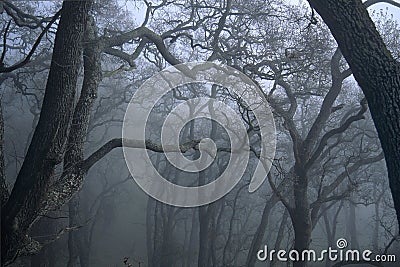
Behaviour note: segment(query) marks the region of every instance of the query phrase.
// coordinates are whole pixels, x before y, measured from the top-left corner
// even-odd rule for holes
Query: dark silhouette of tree
[[[54,167],[61,162],[73,112],[75,94],[82,48],[82,41],[90,7],[92,1],[64,1],[61,12],[61,16],[55,40],[51,65],[40,117],[24,161],[12,191],[7,201],[2,208],[1,241],[1,256],[2,264],[12,261],[19,255],[23,255],[25,250],[33,250],[37,244],[26,235],[28,230],[41,211],[44,198],[46,197],[49,183],[54,171]]]

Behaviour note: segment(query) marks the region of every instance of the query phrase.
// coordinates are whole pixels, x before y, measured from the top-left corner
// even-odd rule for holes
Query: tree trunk
[[[191,227],[190,235],[189,239],[188,256],[186,267],[188,267],[193,266],[196,262],[196,253],[197,243],[199,231],[199,221],[197,217],[197,211],[198,210],[194,209],[192,210]]]
[[[246,266],[251,267],[255,266],[256,260],[257,251],[261,248],[261,244],[263,240],[268,224],[269,218],[270,213],[273,207],[278,203],[279,199],[274,193],[273,195],[265,204],[262,216],[261,221],[254,235],[253,234],[253,239],[248,253],[247,256],[246,262]]]
[[[390,186],[398,221],[400,222],[400,137],[400,67],[398,63],[389,52],[361,0],[307,0],[311,5],[321,16],[330,29],[351,69],[355,78],[365,95],[369,105],[369,107],[385,156]]]
[[[311,219],[310,206],[308,200],[308,179],[305,170],[300,166],[297,163],[294,168],[295,178],[294,198],[295,208],[291,212],[291,217],[295,236],[294,249],[298,251],[300,255],[304,250],[308,249],[311,241],[311,234],[313,229]],[[307,266],[307,262],[299,260],[301,261],[294,261],[293,264],[294,267],[302,267]]]
[[[199,247],[198,266],[208,266],[209,238],[209,215],[208,208],[209,210],[209,205],[199,207]],[[199,174],[199,181],[205,181],[204,172],[204,171]]]
[[[0,210],[6,202],[8,198],[9,192],[8,194],[8,189],[6,183],[5,174],[4,153],[4,122],[2,108],[1,99],[0,102]]]
[[[38,217],[42,203],[46,195],[50,179],[53,173],[55,166],[61,162],[73,110],[78,73],[82,50],[82,41],[89,11],[92,1],[64,1],[60,20],[55,39],[52,60],[39,121],[34,133],[28,150],[10,196],[2,211],[1,240],[1,256],[2,266],[16,258],[24,242],[27,232],[31,225]]]
[[[146,238],[147,258],[147,266],[149,267],[153,267],[154,253],[153,245],[153,241],[156,237],[153,233],[154,225],[152,213],[154,210],[154,201],[150,196],[147,198],[146,219]]]
[[[350,236],[350,243],[351,249],[359,249],[360,246],[359,245],[357,232],[356,213],[356,206],[351,200],[349,203],[349,209],[348,228],[348,233]]]
[[[210,248],[211,244],[210,244],[212,232],[211,227],[211,217],[214,212],[215,207],[215,203],[199,207],[199,247],[198,266],[209,266]],[[207,182],[207,177],[209,170],[204,170],[199,173],[199,185],[203,185]],[[216,135],[217,125],[215,121],[211,121],[210,139],[215,140],[217,136]],[[213,85],[211,91],[211,98],[216,98],[217,89],[215,85]],[[213,118],[213,115],[215,111],[213,106],[209,106],[208,108]],[[194,133],[191,131],[191,135]]]
[[[162,267],[166,267],[173,266],[174,262],[173,253],[174,255],[174,247],[173,238],[174,228],[173,223],[174,225],[173,207],[162,204],[166,210],[165,219],[164,217],[163,224],[162,242],[161,251],[161,260],[159,265],[158,266]]]
[[[277,235],[275,243],[273,249],[278,250],[281,248],[281,244],[283,240],[285,232],[284,233],[287,224],[287,220],[289,216],[288,210],[286,209],[285,209],[280,225]],[[273,258],[270,264],[270,267],[275,267],[279,262],[274,259]]]
[[[39,253],[31,257],[30,258],[30,267],[40,267],[55,266],[57,257],[56,241],[42,248]],[[31,235],[38,236],[40,240],[46,241],[46,236],[52,235],[57,233],[59,226],[57,220],[52,219],[43,217],[37,221],[32,227],[30,231]],[[57,217],[56,213],[53,214]]]
[[[78,256],[78,243],[77,245],[78,239],[77,232],[75,231],[70,231],[68,235],[68,258],[67,267],[73,267],[77,266]],[[77,196],[73,197],[68,204],[69,212],[69,227],[72,228],[77,226],[78,224],[78,200]]]
[[[99,45],[90,43],[97,37],[97,31],[93,18],[89,18],[88,21],[84,40],[86,44],[83,51],[84,61],[84,78],[80,96],[73,115],[72,123],[68,137],[67,147],[64,159],[64,171],[68,170],[83,160],[84,154],[84,144],[86,140],[90,117],[94,102],[97,97],[98,87],[101,80],[101,51]],[[69,258],[68,267],[74,267],[79,257],[81,267],[88,266],[89,254],[86,229],[79,229],[79,231],[73,231],[69,233],[68,247],[69,251]],[[69,203],[69,213],[70,227],[77,227],[84,223],[80,221],[79,196],[74,196]],[[82,185],[84,182],[78,179],[70,183],[70,192],[75,193]],[[83,175],[80,179],[84,179]]]
[[[379,232],[380,208],[380,197],[378,200],[378,190],[376,185],[375,185],[373,193],[374,201],[375,199],[374,208],[374,224],[373,237],[372,243],[373,251],[378,251],[379,247]]]

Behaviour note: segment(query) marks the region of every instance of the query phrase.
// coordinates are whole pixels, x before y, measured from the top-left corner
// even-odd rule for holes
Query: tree
[[[22,244],[30,243],[35,244],[30,240],[26,240],[26,233],[42,209],[42,202],[47,193],[48,186],[55,166],[61,162],[68,131],[73,112],[74,101],[80,61],[82,50],[82,41],[90,7],[92,1],[81,1],[77,2],[65,1],[62,8],[60,21],[56,36],[53,52],[52,62],[48,79],[40,118],[24,161],[12,191],[7,201],[2,208],[1,240],[2,244],[2,264],[12,261],[21,251]]]
[[[369,0],[363,4],[361,0],[307,0],[311,5],[320,15],[331,31],[352,71],[355,78],[365,95],[385,155],[389,181],[395,208],[397,215],[397,220],[400,224],[400,126],[400,65],[393,57],[387,48],[382,38],[378,32],[366,9],[368,5],[379,2],[374,0]],[[392,3],[395,1],[382,1]]]
[[[6,80],[7,97],[17,91],[30,96],[34,112],[32,123],[35,134],[31,144],[39,152],[53,146],[57,155],[53,161],[40,153],[33,158],[32,147],[24,159],[22,151],[14,164],[10,151],[11,135],[18,130],[10,119],[10,107],[19,104],[18,100],[10,102],[3,98],[1,104],[5,111],[4,123],[0,105],[0,142],[6,129],[5,154],[0,143],[0,184],[3,218],[2,232],[4,259],[9,262],[27,252],[28,248],[49,238],[36,236],[51,232],[38,224],[32,231],[29,227],[49,210],[69,207],[69,223],[59,227],[79,230],[68,233],[69,266],[86,266],[95,262],[110,263],[110,257],[98,254],[98,236],[104,232],[102,220],[111,214],[113,220],[103,221],[108,231],[129,217],[115,218],[115,213],[127,211],[112,203],[125,200],[120,193],[129,191],[127,186],[116,191],[113,186],[121,183],[121,177],[126,175],[121,154],[118,159],[112,156],[98,168],[110,171],[92,173],[86,178],[89,168],[114,149],[122,145],[121,139],[114,136],[119,130],[124,107],[133,91],[153,73],[168,66],[187,61],[204,60],[224,63],[243,71],[260,84],[272,106],[278,124],[279,152],[268,182],[253,195],[245,192],[250,175],[246,173],[238,186],[218,202],[200,208],[182,209],[149,200],[147,211],[147,254],[149,266],[222,266],[254,266],[258,249],[262,244],[289,249],[317,248],[320,244],[311,234],[320,233],[322,226],[316,222],[323,217],[330,246],[343,229],[337,222],[342,222],[347,195],[354,183],[365,182],[363,171],[371,171],[370,176],[379,179],[382,169],[368,168],[372,162],[382,158],[375,131],[366,132],[365,125],[371,126],[371,120],[360,121],[364,117],[369,118],[365,101],[358,102],[362,97],[349,79],[351,72],[342,57],[325,25],[312,26],[301,8],[284,5],[284,0],[262,1],[237,0],[168,1],[134,3],[143,7],[145,16],[142,25],[127,22],[117,2],[97,0],[90,13],[96,19],[80,24],[81,43],[70,40],[68,45],[77,45],[79,63],[71,65],[72,76],[64,72],[64,67],[51,66],[49,84],[57,71],[67,75],[58,75],[60,80],[69,81],[67,91],[48,85],[42,110],[40,106],[43,95],[35,86],[28,92],[20,89],[20,82],[29,84],[20,73],[39,72],[43,81],[49,67],[36,63],[45,56],[50,61],[52,38],[37,38],[35,34],[53,37],[60,12],[38,9],[44,12],[37,16],[26,14],[20,11],[31,4],[0,2],[5,11],[0,18],[3,23],[3,51],[0,68],[0,84]],[[252,113],[238,98],[218,88],[216,98],[230,103],[246,122],[255,152],[259,145],[257,124],[253,125]],[[187,158],[196,158],[196,134],[214,132],[214,127],[201,128],[202,123],[193,123],[182,131],[183,152]],[[209,97],[211,92],[180,88],[154,111],[161,118],[176,104],[199,95]],[[165,152],[160,145],[149,142],[146,148],[161,161],[155,165],[172,181],[179,184],[188,177],[171,168],[159,152]],[[193,184],[209,181],[224,165],[229,153],[221,151],[216,166],[197,175]],[[122,229],[128,240],[141,246],[140,250],[125,250],[129,257],[145,258],[144,240],[137,240],[136,229]],[[5,210],[3,206],[9,196],[5,176],[13,169],[18,174],[18,160],[24,163]],[[51,125],[36,124],[41,110],[41,120],[58,115],[44,112],[62,111],[64,115],[47,121],[60,126],[56,132]],[[52,247],[52,251],[65,255],[67,247],[66,238],[60,238],[59,247]],[[127,207],[141,207],[140,192],[128,195],[133,204]],[[83,64],[83,84],[78,90],[74,77]],[[27,35],[26,46],[17,46],[13,37],[18,34]],[[23,227],[15,229],[11,216],[14,209],[22,210],[16,217]],[[66,11],[65,2],[57,34],[62,34]],[[48,107],[49,94],[60,102],[66,105]],[[136,226],[140,216],[135,214],[129,218]],[[60,56],[57,38],[53,58]],[[357,206],[362,196],[356,193],[352,196]],[[388,213],[385,224],[389,225],[394,213]],[[382,237],[382,227],[375,226],[375,233]],[[385,213],[381,210],[376,216],[380,223]],[[79,197],[73,197],[82,187],[84,179],[86,183]],[[368,195],[370,187],[356,187]],[[88,204],[95,197],[93,209],[87,210]],[[80,92],[79,100],[72,96],[75,90]],[[99,180],[107,181],[101,189],[98,185]],[[28,197],[21,194],[24,184]],[[125,245],[123,238],[118,237],[118,243]],[[159,140],[154,132],[150,140]],[[8,181],[13,181],[14,175],[7,175]],[[109,249],[116,243],[106,242]],[[48,170],[40,175],[34,172]],[[56,261],[68,264],[62,258]],[[391,202],[386,204],[392,212]],[[33,26],[35,33],[28,32]],[[70,20],[67,27],[73,28]],[[217,142],[221,135],[218,129]]]
[[[102,51],[118,57],[133,65],[133,60],[137,58],[148,40],[154,42],[164,55],[176,64],[177,60],[166,51],[162,38],[150,30],[142,26],[130,32],[111,38],[97,38],[95,31],[96,26],[91,19],[88,24],[88,14],[93,2],[89,0],[76,3],[69,1],[64,1],[61,11],[53,16],[33,46],[27,57],[18,64],[6,68],[3,61],[7,48],[6,39],[9,26],[5,28],[4,41],[5,48],[2,53],[0,71],[8,73],[28,64],[41,39],[61,13],[61,17],[57,30],[54,45],[51,64],[39,120],[24,160],[10,195],[5,182],[4,167],[1,168],[1,174],[2,240],[2,265],[6,265],[20,256],[37,252],[40,248],[40,244],[26,235],[33,224],[42,215],[67,203],[71,198],[81,187],[87,171],[100,159],[113,149],[122,146],[122,139],[111,140],[85,160],[83,160],[83,146],[87,134],[92,106],[97,96],[98,85],[101,79],[100,56]],[[32,27],[39,27],[44,20],[38,20],[33,16],[26,14],[7,1],[2,5],[10,16],[15,20],[17,25],[23,24],[20,17],[32,19],[37,25]],[[144,39],[133,56],[111,47],[118,46],[139,37]],[[82,51],[84,55],[84,79],[79,100],[75,106],[75,96]],[[65,163],[62,175],[54,182],[55,167],[61,163]],[[156,145],[152,149],[160,152],[164,150]],[[3,137],[3,120],[1,120],[1,137]],[[1,76],[6,79],[14,75]],[[191,143],[189,147],[194,147],[197,143]],[[3,156],[3,149],[0,156],[1,160]],[[149,7],[150,11],[156,7]]]

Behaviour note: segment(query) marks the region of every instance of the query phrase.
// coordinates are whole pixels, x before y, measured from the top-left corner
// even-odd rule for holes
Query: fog
[[[131,266],[152,267],[233,266],[399,266],[389,260],[400,257],[399,230],[383,152],[366,99],[326,25],[305,1],[207,1],[121,1],[97,0],[91,7],[76,68],[77,82],[72,86],[75,93],[58,108],[50,109],[58,119],[71,118],[66,125],[64,141],[53,140],[61,144],[60,160],[47,172],[36,177],[46,177],[43,192],[30,200],[44,203],[27,224],[26,237],[34,239],[19,247],[13,260],[2,258],[2,266]],[[36,134],[46,148],[46,130],[37,134],[49,90],[53,52],[62,17],[49,22],[61,7],[61,1],[5,1],[0,16],[2,68],[23,62],[17,69],[0,73],[2,119],[4,123],[4,165],[3,172],[9,195],[20,176]],[[393,57],[398,61],[400,56],[400,9],[389,3],[378,3],[369,9],[371,17]],[[353,259],[302,261],[277,259],[276,252],[311,249],[319,256],[322,250],[340,249],[339,240],[347,243],[341,250],[371,251],[372,255],[386,255],[388,263]],[[227,181],[204,193],[182,193],[157,184],[151,174],[155,171],[169,183],[185,188],[200,188],[214,183],[226,172]],[[172,68],[180,63],[206,61],[218,64],[196,69],[194,65]],[[265,248],[275,251],[274,260],[259,258]],[[53,162],[50,153],[44,155],[39,144],[36,153]],[[32,161],[39,171],[47,166],[38,160]],[[253,193],[249,188],[258,181],[263,181]],[[192,197],[205,205],[190,205]],[[173,140],[166,144],[168,138],[180,141],[172,150]],[[198,167],[208,160],[212,161],[205,169]],[[215,201],[206,201],[226,189]],[[173,123],[168,132],[168,115]],[[37,46],[34,42],[45,31]],[[211,79],[218,79],[218,84],[210,84]],[[153,190],[143,189],[147,182]],[[242,155],[232,164],[232,157]],[[67,187],[57,192],[60,184]],[[37,248],[27,249],[32,243]],[[204,145],[205,139],[213,141]]]

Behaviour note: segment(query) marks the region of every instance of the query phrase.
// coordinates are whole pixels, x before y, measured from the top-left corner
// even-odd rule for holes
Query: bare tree
[[[400,153],[399,149],[400,145],[399,133],[400,131],[398,113],[399,115],[400,97],[399,91],[400,83],[400,75],[399,64],[393,57],[386,47],[386,46],[369,15],[366,9],[367,6],[380,1],[367,1],[363,4],[361,0],[343,1],[319,1],[309,0],[310,4],[321,16],[330,29],[351,69],[355,78],[362,89],[368,102],[375,125],[385,154],[390,186],[399,224],[400,222],[400,180],[399,172],[400,168],[399,163]],[[392,4],[399,5],[393,1],[381,1]]]

